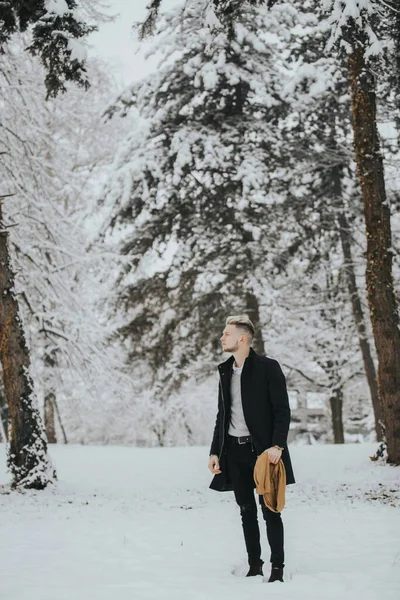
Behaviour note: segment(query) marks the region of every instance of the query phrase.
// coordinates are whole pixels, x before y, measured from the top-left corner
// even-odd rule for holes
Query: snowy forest
[[[7,463],[16,486],[42,488],[55,477],[57,467],[47,455],[47,444],[190,446],[210,444],[217,403],[218,363],[225,359],[219,341],[227,315],[247,314],[256,326],[255,351],[279,360],[286,377],[292,414],[289,442],[294,445],[384,442],[387,460],[400,465],[400,339],[398,318],[400,230],[400,6],[395,0],[221,0],[151,1],[131,28],[135,45],[148,65],[148,73],[135,74],[136,54],[131,55],[131,81],[121,83],[106,60],[88,51],[92,34],[112,19],[111,12],[95,0],[37,0],[1,3],[0,229],[0,442],[7,443]]]

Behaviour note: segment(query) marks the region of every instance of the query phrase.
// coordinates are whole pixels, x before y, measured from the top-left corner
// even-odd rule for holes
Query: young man
[[[217,415],[208,467],[214,475],[210,488],[219,491],[233,490],[240,512],[249,565],[247,576],[263,575],[257,509],[254,491],[255,486],[253,472],[258,455],[268,451],[269,462],[276,464],[282,458],[285,467],[287,485],[295,482],[287,444],[287,438],[290,421],[290,411],[285,378],[278,361],[256,354],[251,345],[255,331],[252,322],[245,316],[232,316],[227,318],[221,341],[223,351],[233,353],[230,358],[218,366],[220,378]],[[263,496],[258,496],[266,524],[267,536],[271,551],[270,560],[272,566],[269,581],[283,581],[284,555],[284,537],[281,513],[272,512],[265,506]]]

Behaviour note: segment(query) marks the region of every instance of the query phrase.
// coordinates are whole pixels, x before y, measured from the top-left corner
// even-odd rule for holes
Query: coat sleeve
[[[210,456],[219,454],[220,443],[219,445],[220,420],[222,417],[222,402],[220,386],[219,384],[218,393],[218,408],[212,441],[210,451]]]
[[[277,445],[282,447],[287,444],[287,438],[289,430],[291,414],[287,390],[285,377],[279,364],[276,360],[272,360],[269,366],[268,379],[268,387],[270,399],[272,406],[274,418],[274,422],[272,434],[272,446]]]

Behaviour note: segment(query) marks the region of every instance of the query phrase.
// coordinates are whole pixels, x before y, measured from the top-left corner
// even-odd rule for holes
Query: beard
[[[231,345],[230,347],[226,346],[223,348],[223,352],[230,352],[232,353],[238,351],[239,347],[239,343],[237,341],[236,343]]]

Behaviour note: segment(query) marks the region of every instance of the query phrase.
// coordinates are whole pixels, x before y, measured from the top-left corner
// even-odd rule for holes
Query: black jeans
[[[228,468],[232,482],[236,501],[240,508],[244,536],[248,557],[249,565],[259,565],[261,560],[260,534],[257,515],[257,506],[255,498],[253,473],[257,455],[251,443],[239,444],[228,436],[227,458]],[[267,536],[271,551],[270,560],[273,566],[284,567],[284,534],[281,513],[274,513],[265,506],[262,494],[259,499],[266,526]]]

